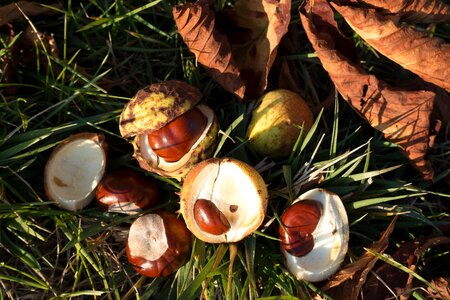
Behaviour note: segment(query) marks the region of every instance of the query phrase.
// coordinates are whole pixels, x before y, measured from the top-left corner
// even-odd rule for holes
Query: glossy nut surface
[[[307,191],[298,197],[282,216],[282,223],[287,225],[285,230],[280,228],[279,232],[282,240],[281,249],[287,269],[298,279],[313,282],[318,282],[327,278],[333,274],[338,270],[346,255],[348,247],[349,235],[349,228],[348,219],[345,207],[339,196],[335,193],[319,188]],[[283,237],[286,233],[290,238]]]
[[[132,169],[127,168],[123,168],[114,171],[106,175],[102,180],[96,190],[96,198],[99,205],[103,210],[107,211],[122,212],[127,213],[138,210],[147,209],[156,206],[159,200],[160,194],[159,188],[155,181]]]
[[[175,162],[182,158],[191,148],[199,138],[205,129],[207,124],[207,119],[196,107],[183,114],[163,127],[149,134],[148,135],[148,142],[155,153],[166,161],[171,162]]]
[[[263,178],[252,166],[237,159],[226,158],[212,158],[201,162],[194,166],[187,175],[183,183],[180,193],[180,211],[190,231],[199,239],[208,243],[231,243],[238,242],[254,232],[263,223],[268,200],[268,191]],[[212,221],[224,224],[218,226],[214,225],[202,226]],[[223,228],[214,233],[210,233],[215,226]],[[206,217],[202,217],[200,213],[205,213]],[[199,198],[206,201],[199,202]],[[221,218],[220,214],[223,214],[225,218]],[[230,226],[228,230],[227,221]],[[211,201],[214,205],[210,206]],[[201,226],[207,230],[202,229]]]
[[[129,236],[126,247],[127,258],[130,263],[137,272],[148,277],[154,277],[167,276],[182,266],[190,254],[192,245],[192,237],[184,222],[173,214],[168,212],[161,212],[157,214],[150,214],[144,215],[134,221],[130,228]]]
[[[279,227],[279,232],[281,240],[282,246],[286,251],[295,256],[300,257],[305,255],[311,251],[314,247],[314,239],[312,234],[316,228],[322,214],[322,206],[319,202],[312,200],[305,200],[296,203],[286,209],[281,218],[282,223]]]
[[[208,233],[215,235],[220,235],[226,233],[231,227],[231,226],[225,215],[222,213],[212,201],[204,199],[198,199],[194,205],[194,218],[196,222],[200,229]]]

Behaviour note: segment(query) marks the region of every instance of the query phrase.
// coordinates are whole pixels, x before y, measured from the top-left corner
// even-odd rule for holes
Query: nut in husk
[[[232,158],[210,158],[194,166],[186,176],[180,194],[180,210],[186,222],[187,227],[196,237],[205,242],[212,243],[238,242],[255,231],[263,223],[268,200],[268,193],[265,182],[258,172],[251,166],[239,160]]]
[[[217,119],[212,109],[200,103],[202,95],[198,89],[184,82],[175,80],[170,80],[150,85],[138,92],[125,107],[120,117],[120,131],[122,136],[126,138],[135,137],[132,142],[134,149],[134,155],[142,168],[166,177],[171,177],[181,180],[192,167],[196,163],[207,158],[211,155],[219,128]]]
[[[288,269],[297,279],[314,282],[321,281],[332,275],[337,271],[344,259],[348,249],[349,233],[349,227],[347,214],[344,206],[340,198],[335,194],[323,189],[313,189],[303,194],[296,199],[292,205],[285,210],[281,217],[281,223],[279,227],[279,231],[281,242],[281,251],[284,256],[286,265]]]

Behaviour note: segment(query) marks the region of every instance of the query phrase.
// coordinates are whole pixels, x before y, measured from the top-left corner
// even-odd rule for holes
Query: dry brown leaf
[[[427,23],[450,22],[450,6],[440,0],[361,0],[359,1],[381,10],[382,12],[386,13],[399,15],[402,21],[413,23]]]
[[[416,286],[413,283],[413,276],[408,274],[401,270],[385,262],[382,262],[374,271],[375,275],[371,274],[367,279],[366,283],[363,288],[363,295],[365,300],[369,300],[386,299],[393,296],[403,299],[407,299]],[[417,272],[416,265],[423,253],[432,247],[443,244],[447,244],[450,243],[450,238],[441,236],[428,239],[415,240],[403,243],[392,255],[392,259],[402,264],[414,272]],[[432,289],[430,290],[434,292],[436,292]]]
[[[61,8],[63,6],[60,4],[56,4],[49,6],[44,6],[38,3],[34,2],[22,1],[17,1],[19,2],[9,4],[5,6],[0,7],[0,26],[10,23],[18,19],[24,18],[24,15],[29,16],[35,16],[39,15],[44,14],[48,15],[57,13],[57,9]]]
[[[217,14],[212,10],[210,1],[198,1],[194,3],[187,3],[174,7],[173,14],[179,33],[188,47],[195,55],[197,59],[207,70],[211,77],[224,87],[228,91],[233,93],[243,100],[254,99],[263,93],[267,86],[267,77],[276,55],[276,51],[281,39],[286,32],[290,21],[290,12],[291,0],[274,1],[266,0],[238,0],[234,5],[233,9],[224,10]]]
[[[399,16],[387,16],[379,14],[373,9],[369,9],[360,7],[342,6],[332,2],[333,7],[342,15],[353,30],[357,33],[369,44],[379,52],[400,65],[404,68],[413,72],[425,80],[450,91],[450,44],[446,44],[442,39],[429,37],[423,32],[419,32],[407,26],[400,25],[400,20]]]
[[[391,297],[406,296],[410,293],[407,287],[408,281],[408,274],[401,270],[389,264],[382,262],[381,265],[374,269],[375,276],[374,274],[370,274],[367,279],[365,284],[364,284],[362,293],[365,300],[370,300],[385,299]],[[410,241],[401,245],[392,255],[392,259],[415,271],[415,266],[418,257],[415,255],[415,251],[419,248],[421,243],[418,241]]]
[[[435,286],[438,291],[437,293],[433,288],[429,287],[428,286],[427,290],[432,299],[439,300],[446,300],[450,299],[450,287],[449,283],[450,281],[450,277],[446,278],[439,277],[431,281],[431,285]]]
[[[372,269],[378,259],[368,252],[365,252],[359,259],[352,263],[345,266],[337,273],[330,278],[322,288],[328,294],[335,294],[336,299],[357,299],[362,286],[365,282],[367,275]],[[395,216],[381,236],[379,240],[373,243],[370,248],[372,250],[382,254],[389,244],[389,238],[394,229],[398,216]],[[326,0],[319,0],[322,1]]]
[[[345,100],[368,121],[371,126],[378,130],[382,131],[387,139],[401,146],[403,152],[410,160],[413,166],[428,180],[432,179],[434,171],[429,162],[425,158],[428,150],[434,142],[435,133],[431,127],[430,119],[435,93],[428,91],[414,91],[402,90],[394,88],[372,75],[367,74],[364,69],[355,62],[353,49],[354,45],[345,40],[340,33],[336,23],[333,18],[333,12],[326,0],[314,1],[314,6],[310,7],[306,4],[300,12],[301,19],[307,35],[323,66],[330,76],[336,87]]]
[[[198,61],[206,67],[211,77],[217,81],[228,91],[234,93],[240,97],[243,97],[245,90],[245,84],[242,79],[238,68],[232,57],[230,44],[226,42],[226,36],[222,34],[215,29],[215,20],[214,13],[208,4],[198,3],[187,3],[180,6],[174,7],[173,12],[174,18],[181,36],[190,49],[195,55]]]
[[[366,274],[371,270],[377,258],[368,252],[365,252],[358,260],[352,263],[347,265],[343,268],[337,273],[332,276],[322,288],[324,290],[328,290],[341,284],[351,279],[352,281],[356,282],[360,281],[361,276],[358,277],[357,274],[362,272]],[[389,237],[394,230],[395,224],[397,222],[398,216],[395,216],[389,224],[385,231],[381,235],[378,241],[374,242],[369,248],[374,251],[382,254],[389,244]],[[322,1],[327,1],[325,0],[319,0]],[[370,265],[370,269],[368,268]]]

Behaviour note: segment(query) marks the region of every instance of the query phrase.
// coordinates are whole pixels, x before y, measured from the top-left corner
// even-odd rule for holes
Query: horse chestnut
[[[164,176],[182,180],[187,173],[196,163],[209,157],[212,153],[219,129],[218,121],[212,109],[201,103],[202,94],[198,89],[184,82],[176,80],[169,80],[159,83],[152,84],[137,92],[123,110],[120,117],[120,131],[122,136],[126,138],[133,137],[134,155],[142,169]]]
[[[279,228],[279,232],[281,241],[281,251],[284,256],[287,268],[296,278],[313,282],[320,281],[325,279],[337,271],[345,256],[348,248],[349,232],[348,220],[345,208],[339,197],[335,194],[323,189],[313,189],[303,194],[296,199],[292,205],[285,210],[281,217],[282,223]]]
[[[148,277],[154,277],[167,276],[178,269],[186,260],[190,254],[192,245],[192,237],[183,220],[177,218],[174,214],[167,212],[161,212],[157,213],[144,215],[136,219],[131,225],[126,246],[126,252],[128,260],[134,269],[139,273]]]
[[[216,235],[220,235],[226,233],[231,227],[231,226],[225,215],[222,213],[212,201],[204,199],[198,199],[194,205],[194,218],[196,222],[200,229],[211,234]]]
[[[282,246],[286,251],[295,256],[304,256],[312,250],[314,246],[314,239],[312,234],[316,228],[322,213],[322,206],[319,202],[312,200],[304,200],[296,203],[286,209],[281,218],[282,223],[279,227],[279,232],[281,239]]]
[[[260,174],[251,166],[239,160],[232,158],[210,158],[199,163],[190,170],[183,183],[180,193],[180,211],[183,216],[190,231],[200,240],[210,243],[238,242],[255,231],[263,223],[268,200],[268,193],[266,185]]]
[[[159,188],[155,181],[134,170],[125,168],[114,171],[106,175],[99,184],[96,191],[96,198],[99,205],[103,210],[111,212],[132,213],[153,207],[158,203],[160,193]]]
[[[259,100],[258,106],[253,110],[247,133],[250,145],[257,152],[272,158],[280,158],[289,155],[292,151],[301,131],[300,126],[306,132],[312,127],[314,120],[313,115],[308,105],[301,96],[291,91],[283,89],[277,89],[264,94]]]
[[[207,124],[207,119],[197,107],[183,114],[167,124],[167,125],[155,131],[148,134],[148,141],[151,147],[156,154],[168,162],[175,162],[181,159],[191,148],[197,141],[203,132]]]
[[[81,209],[88,205],[95,197],[95,190],[105,173],[107,161],[108,147],[104,135],[90,132],[83,132],[70,136],[60,143],[52,152],[46,164],[44,172],[44,180],[45,192],[48,198],[56,203],[62,208],[67,210],[76,211]]]

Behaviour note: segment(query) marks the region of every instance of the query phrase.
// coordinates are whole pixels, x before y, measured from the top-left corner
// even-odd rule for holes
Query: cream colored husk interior
[[[60,204],[63,208],[71,210],[76,210],[85,206],[93,199],[95,189],[102,177],[106,161],[105,153],[101,146],[93,140],[87,139],[77,139],[61,147],[48,163],[45,180],[47,180],[49,196]]]
[[[219,163],[208,164],[197,176],[192,186],[193,204],[197,198],[211,200],[226,217],[231,226],[230,230],[224,234],[227,242],[232,242],[240,240],[244,236],[248,229],[261,221],[261,201],[257,189],[249,176],[245,173],[234,163],[227,161],[223,161]],[[234,208],[238,209],[233,212]],[[207,236],[211,234],[205,233]],[[193,214],[193,207],[191,213]]]
[[[193,151],[191,150],[196,148],[200,142],[204,139],[210,128],[214,118],[214,112],[208,107],[204,105],[198,105],[197,107],[207,118],[207,124],[205,129],[200,137],[192,147],[190,151],[184,155],[181,159],[175,162],[168,162],[163,159],[156,154],[150,146],[148,142],[148,138],[147,134],[142,134],[139,139],[140,144],[139,148],[145,160],[151,164],[156,168],[159,168],[169,172],[179,169],[179,167],[184,165],[190,158],[190,153]]]

